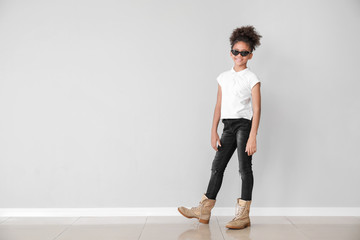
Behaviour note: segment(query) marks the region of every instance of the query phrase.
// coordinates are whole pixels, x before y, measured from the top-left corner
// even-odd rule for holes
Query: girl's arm
[[[211,144],[213,148],[217,151],[217,142],[221,147],[221,145],[217,131],[218,125],[220,120],[221,108],[221,104],[222,92],[221,87],[218,83],[218,89],[216,105],[215,107],[213,119],[213,123],[211,133]]]
[[[260,119],[261,109],[261,98],[260,87],[260,83],[257,83],[252,89],[252,100],[253,114],[253,118],[252,125],[250,133],[250,137],[256,137]]]
[[[248,156],[249,156],[256,152],[257,151],[256,142],[256,138],[257,132],[259,125],[261,109],[261,100],[260,87],[260,83],[257,83],[252,89],[252,99],[253,115],[252,124],[249,137],[246,145],[246,149],[245,152],[247,152]]]

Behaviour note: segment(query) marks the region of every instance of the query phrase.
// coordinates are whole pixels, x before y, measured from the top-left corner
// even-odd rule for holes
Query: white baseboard
[[[177,211],[177,207],[165,207],[163,208],[0,208],[0,217],[68,217],[91,216],[99,217],[110,216],[179,216],[180,213]],[[303,207],[281,208],[252,207],[250,211],[250,216],[360,216],[360,208],[332,207],[334,208]],[[235,212],[235,208],[223,207],[215,207],[212,211],[212,215],[219,216],[232,216]]]

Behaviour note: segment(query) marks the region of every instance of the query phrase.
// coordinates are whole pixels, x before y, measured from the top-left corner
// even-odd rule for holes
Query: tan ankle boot
[[[241,229],[251,225],[249,215],[251,200],[245,201],[247,200],[241,200],[243,199],[239,198],[238,197],[235,212],[235,216],[231,221],[227,223],[226,227],[233,229]]]
[[[181,206],[182,207],[178,207],[178,211],[184,216],[188,218],[198,218],[200,223],[208,224],[210,219],[211,213],[211,211],[215,204],[216,200],[214,199],[208,199],[206,195],[204,193],[197,207],[193,207],[189,209],[185,207]]]

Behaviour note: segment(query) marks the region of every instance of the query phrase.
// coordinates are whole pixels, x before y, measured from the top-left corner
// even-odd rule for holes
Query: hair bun
[[[250,45],[251,51],[253,51],[257,48],[256,47],[260,46],[260,39],[262,36],[258,34],[254,27],[255,26],[248,25],[246,26],[244,26],[234,29],[231,35],[229,40],[230,40],[231,47],[232,49],[236,42],[243,41]]]

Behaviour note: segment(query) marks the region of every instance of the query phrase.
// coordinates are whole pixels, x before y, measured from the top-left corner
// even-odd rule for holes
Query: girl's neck
[[[238,72],[247,68],[247,66],[245,65],[242,66],[234,65],[234,67],[233,67],[236,72]]]

